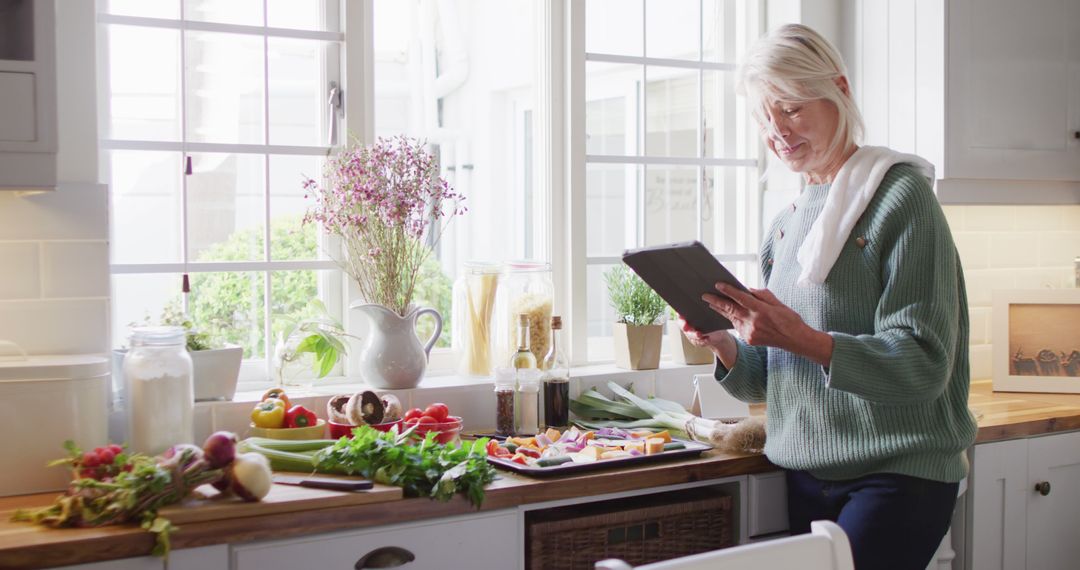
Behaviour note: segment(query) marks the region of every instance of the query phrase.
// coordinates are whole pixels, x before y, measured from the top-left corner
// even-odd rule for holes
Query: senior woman
[[[717,358],[715,377],[730,394],[744,401],[767,403],[767,457],[786,470],[791,533],[807,532],[812,519],[835,520],[847,532],[858,569],[925,569],[948,528],[958,488],[968,469],[965,451],[973,442],[977,426],[967,407],[969,380],[967,303],[961,266],[944,215],[932,191],[933,167],[923,159],[878,147],[857,146],[863,122],[851,95],[844,64],[833,46],[809,27],[788,24],[757,41],[740,70],[739,84],[759,123],[766,146],[791,169],[804,175],[805,185],[799,197],[776,217],[761,246],[761,268],[766,288],[741,292],[724,284],[703,297],[710,307],[731,321],[739,339],[725,331],[703,334],[681,323],[695,344],[709,347]]]

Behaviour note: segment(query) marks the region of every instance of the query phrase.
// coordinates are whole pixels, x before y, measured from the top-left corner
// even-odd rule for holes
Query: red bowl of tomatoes
[[[424,409],[418,408],[412,408],[405,413],[403,419],[403,429],[407,429],[415,425],[414,434],[424,436],[429,432],[436,432],[435,440],[439,443],[449,443],[457,438],[462,428],[462,419],[458,416],[450,416],[448,407],[442,403],[433,403]]]
[[[458,438],[463,426],[462,418],[457,416],[448,416],[447,421],[430,423],[417,422],[416,427],[413,433],[421,437],[425,436],[429,432],[435,432],[435,441],[442,444],[446,444]],[[406,423],[403,429],[408,429],[411,425]]]
[[[344,424],[331,421],[327,422],[331,439],[339,439],[342,437],[347,437],[352,438],[354,428],[359,427],[351,424]],[[396,421],[377,424],[369,426],[377,430],[385,432],[398,425],[399,431],[402,430],[401,423],[401,419]]]

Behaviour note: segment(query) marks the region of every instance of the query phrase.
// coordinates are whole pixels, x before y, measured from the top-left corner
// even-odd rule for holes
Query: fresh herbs
[[[604,274],[611,304],[615,310],[617,322],[638,326],[658,324],[664,315],[666,305],[662,298],[654,291],[638,276],[623,265],[617,265]]]
[[[343,438],[332,445],[316,453],[314,459],[317,470],[361,475],[381,484],[401,486],[407,496],[418,497],[426,496],[441,501],[450,500],[458,491],[464,494],[478,508],[483,500],[485,486],[494,480],[495,472],[486,459],[487,438],[455,444],[442,445],[434,442],[435,432],[429,432],[422,440],[414,441],[410,429],[400,434],[395,431],[381,432],[367,426],[355,428],[353,439]]]
[[[314,314],[314,317],[295,322],[287,317],[282,318],[286,324],[285,330],[279,334],[275,355],[275,366],[280,376],[283,371],[284,366],[290,362],[301,359],[305,354],[312,354],[312,366],[319,378],[326,376],[347,352],[347,348],[342,339],[349,336],[341,324],[330,316],[324,304],[319,299],[313,299],[308,304],[308,312]]]

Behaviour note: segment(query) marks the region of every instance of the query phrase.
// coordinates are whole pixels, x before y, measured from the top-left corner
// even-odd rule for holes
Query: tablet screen
[[[623,261],[636,273],[694,328],[703,333],[732,328],[731,322],[711,309],[700,297],[705,293],[719,294],[714,287],[717,282],[726,282],[745,292],[746,287],[712,255],[705,246],[698,241],[628,250],[623,255]]]

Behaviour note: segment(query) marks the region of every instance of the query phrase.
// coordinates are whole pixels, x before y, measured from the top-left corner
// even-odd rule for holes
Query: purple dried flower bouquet
[[[317,222],[328,232],[341,238],[341,256],[331,256],[357,283],[366,302],[380,304],[404,317],[412,300],[419,270],[432,251],[428,244],[436,244],[452,218],[467,211],[462,204],[464,197],[454,191],[447,182],[438,176],[439,166],[422,141],[403,136],[379,138],[373,145],[350,144],[328,158],[324,172],[325,186],[309,178],[304,182],[305,198],[313,198],[315,203],[305,217],[305,222]]]

